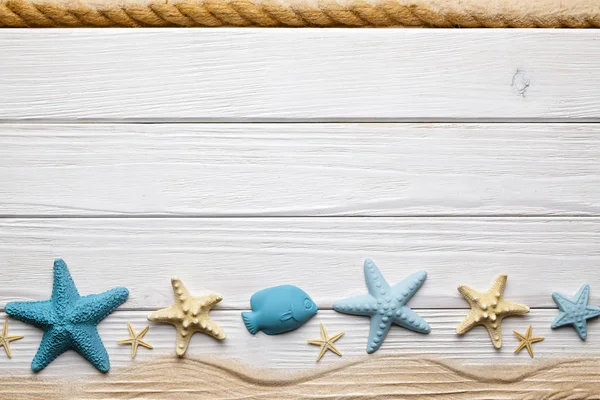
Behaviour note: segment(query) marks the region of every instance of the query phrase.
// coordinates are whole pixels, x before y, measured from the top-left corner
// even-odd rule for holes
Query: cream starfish
[[[188,290],[178,278],[172,278],[171,282],[176,300],[170,307],[156,311],[148,316],[148,320],[155,322],[169,323],[175,326],[177,331],[176,344],[176,353],[179,357],[184,355],[191,339],[192,334],[196,332],[201,332],[211,336],[219,340],[224,340],[226,336],[223,330],[215,323],[210,319],[208,314],[211,308],[223,299],[220,295],[214,294],[198,297],[192,297]]]
[[[527,348],[529,354],[533,359],[534,355],[532,347],[532,344],[538,342],[545,340],[543,337],[532,337],[532,325],[530,325],[525,335],[519,333],[515,331],[512,332],[517,336],[521,341],[516,349],[514,353],[520,352],[523,348]]]
[[[117,343],[126,344],[132,344],[132,359],[134,359],[137,351],[138,345],[140,345],[149,349],[153,349],[153,347],[149,344],[143,340],[142,340],[149,329],[149,326],[146,326],[140,333],[136,334],[132,327],[130,323],[127,323],[130,336],[128,339],[118,340]]]
[[[337,341],[345,332],[341,332],[331,337],[329,337],[327,332],[323,324],[321,322],[320,326],[321,330],[321,339],[308,340],[308,343],[311,344],[321,346],[321,348],[316,361],[318,362],[323,356],[328,349],[333,352],[339,356],[342,356],[341,352],[332,344]]]
[[[6,353],[9,358],[11,358],[10,342],[22,339],[25,336],[8,336],[8,321],[7,318],[4,322],[3,330],[1,335],[0,336],[0,347],[4,347]]]
[[[530,310],[528,306],[505,301],[503,295],[507,279],[507,274],[502,274],[497,277],[489,290],[482,293],[475,290],[465,285],[458,286],[458,290],[469,303],[471,307],[471,311],[468,315],[457,328],[457,332],[460,336],[478,325],[484,325],[487,329],[491,339],[495,348],[501,348],[502,343],[501,326],[502,319],[508,316],[527,314]]]

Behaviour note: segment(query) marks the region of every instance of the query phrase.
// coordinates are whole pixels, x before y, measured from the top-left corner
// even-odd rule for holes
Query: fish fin
[[[259,327],[256,321],[255,313],[253,312],[242,312],[241,314],[245,325],[248,331],[253,335],[257,333],[259,329]]]
[[[281,322],[286,321],[293,318],[293,315],[291,310],[289,310],[284,313],[284,314],[281,315],[280,320]]]

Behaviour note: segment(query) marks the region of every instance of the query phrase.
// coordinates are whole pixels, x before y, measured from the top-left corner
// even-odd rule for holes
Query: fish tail
[[[242,317],[246,327],[250,333],[254,335],[258,332],[259,328],[259,327],[256,321],[256,317],[254,312],[242,312]]]

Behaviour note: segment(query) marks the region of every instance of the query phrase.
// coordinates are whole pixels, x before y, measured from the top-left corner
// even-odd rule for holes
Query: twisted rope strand
[[[411,27],[495,27],[562,27],[575,28],[600,27],[600,2],[593,0],[571,0],[571,4],[565,8],[559,0],[528,0],[526,5],[520,7],[518,0],[514,0],[514,7],[509,7],[506,0],[377,0],[373,3],[368,0],[321,0],[291,3],[286,0],[144,0],[147,2],[133,2],[96,4],[87,0],[0,0],[0,27],[170,27],[174,26],[187,27],[255,26],[266,27],[384,27],[398,26]]]

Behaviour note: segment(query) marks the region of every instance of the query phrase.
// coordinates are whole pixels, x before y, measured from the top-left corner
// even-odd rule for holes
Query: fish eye
[[[304,300],[304,306],[306,309],[310,309],[312,306],[312,301],[308,298]]]

